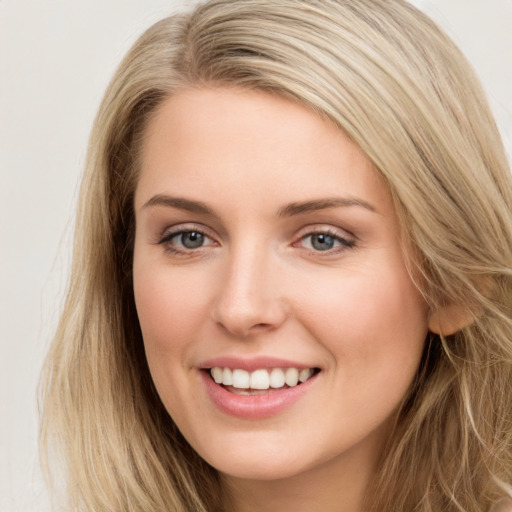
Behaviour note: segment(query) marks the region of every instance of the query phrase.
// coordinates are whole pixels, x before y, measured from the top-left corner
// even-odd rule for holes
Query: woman
[[[123,61],[106,94],[94,126],[80,200],[72,277],[67,302],[46,367],[43,442],[58,441],[67,465],[69,501],[73,510],[146,511],[288,510],[357,511],[488,511],[512,499],[512,374],[512,181],[497,130],[475,76],[455,46],[429,19],[402,0],[213,0],[186,14],[162,20],[144,34]]]

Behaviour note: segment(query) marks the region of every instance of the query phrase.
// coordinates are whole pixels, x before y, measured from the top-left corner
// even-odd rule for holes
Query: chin
[[[297,447],[288,447],[282,442],[265,442],[255,436],[250,436],[249,439],[237,442],[233,439],[228,447],[222,443],[215,443],[212,439],[212,445],[199,447],[198,451],[199,455],[222,474],[235,478],[255,480],[274,480],[288,478],[306,471],[309,465],[309,457],[303,452],[300,458],[297,453]],[[217,446],[213,451],[212,446]]]
[[[291,478],[307,470],[292,463],[279,462],[275,463],[262,463],[262,460],[255,464],[251,464],[246,461],[234,461],[231,463],[227,463],[220,465],[216,468],[222,474],[227,477],[244,480],[267,481],[273,481]]]

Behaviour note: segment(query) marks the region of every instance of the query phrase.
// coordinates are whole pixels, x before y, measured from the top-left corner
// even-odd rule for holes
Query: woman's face
[[[246,479],[272,479],[290,477],[322,467],[350,466],[354,471],[371,466],[418,367],[427,331],[427,305],[408,275],[401,251],[397,220],[388,189],[363,154],[344,134],[305,107],[266,93],[236,89],[185,89],[167,100],[150,121],[142,149],[141,171],[135,197],[136,229],[133,273],[135,298],[150,371],[164,405],[187,440],[204,459],[225,474]]]

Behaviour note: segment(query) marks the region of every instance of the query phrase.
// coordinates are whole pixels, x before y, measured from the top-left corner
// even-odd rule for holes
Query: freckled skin
[[[302,106],[262,92],[215,88],[183,90],[165,102],[149,124],[143,148],[141,173],[136,192],[136,231],[133,273],[136,303],[151,373],[164,404],[185,437],[204,459],[221,471],[230,489],[244,489],[244,498],[236,498],[239,510],[264,510],[262,503],[297,511],[316,503],[310,510],[338,510],[340,496],[347,511],[357,510],[391,420],[417,369],[428,329],[427,306],[407,273],[400,248],[397,219],[388,190],[361,151],[338,130]],[[222,356],[250,357],[267,356],[289,359],[322,369],[307,394],[277,416],[260,420],[246,420],[223,414],[209,399],[198,371],[201,361]],[[357,198],[372,206],[375,211],[356,205],[327,208],[284,217],[276,213],[288,204],[334,197]],[[213,213],[195,212],[167,206],[142,206],[158,193],[204,203]],[[205,236],[202,246],[185,248],[180,231],[200,230]],[[318,250],[310,233],[329,232],[337,242],[331,250]],[[250,495],[262,505],[252,509]]]

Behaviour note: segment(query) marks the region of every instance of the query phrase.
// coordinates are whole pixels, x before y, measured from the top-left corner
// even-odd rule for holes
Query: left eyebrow
[[[369,203],[361,199],[348,197],[349,198],[344,198],[334,197],[302,202],[293,202],[279,209],[278,214],[279,217],[287,217],[314,212],[317,211],[331,208],[348,207],[361,207],[377,214],[377,210]]]
[[[179,209],[193,213],[216,217],[218,216],[205,203],[180,197],[174,197],[163,194],[157,194],[149,199],[141,208],[142,209],[150,207],[160,206]]]

